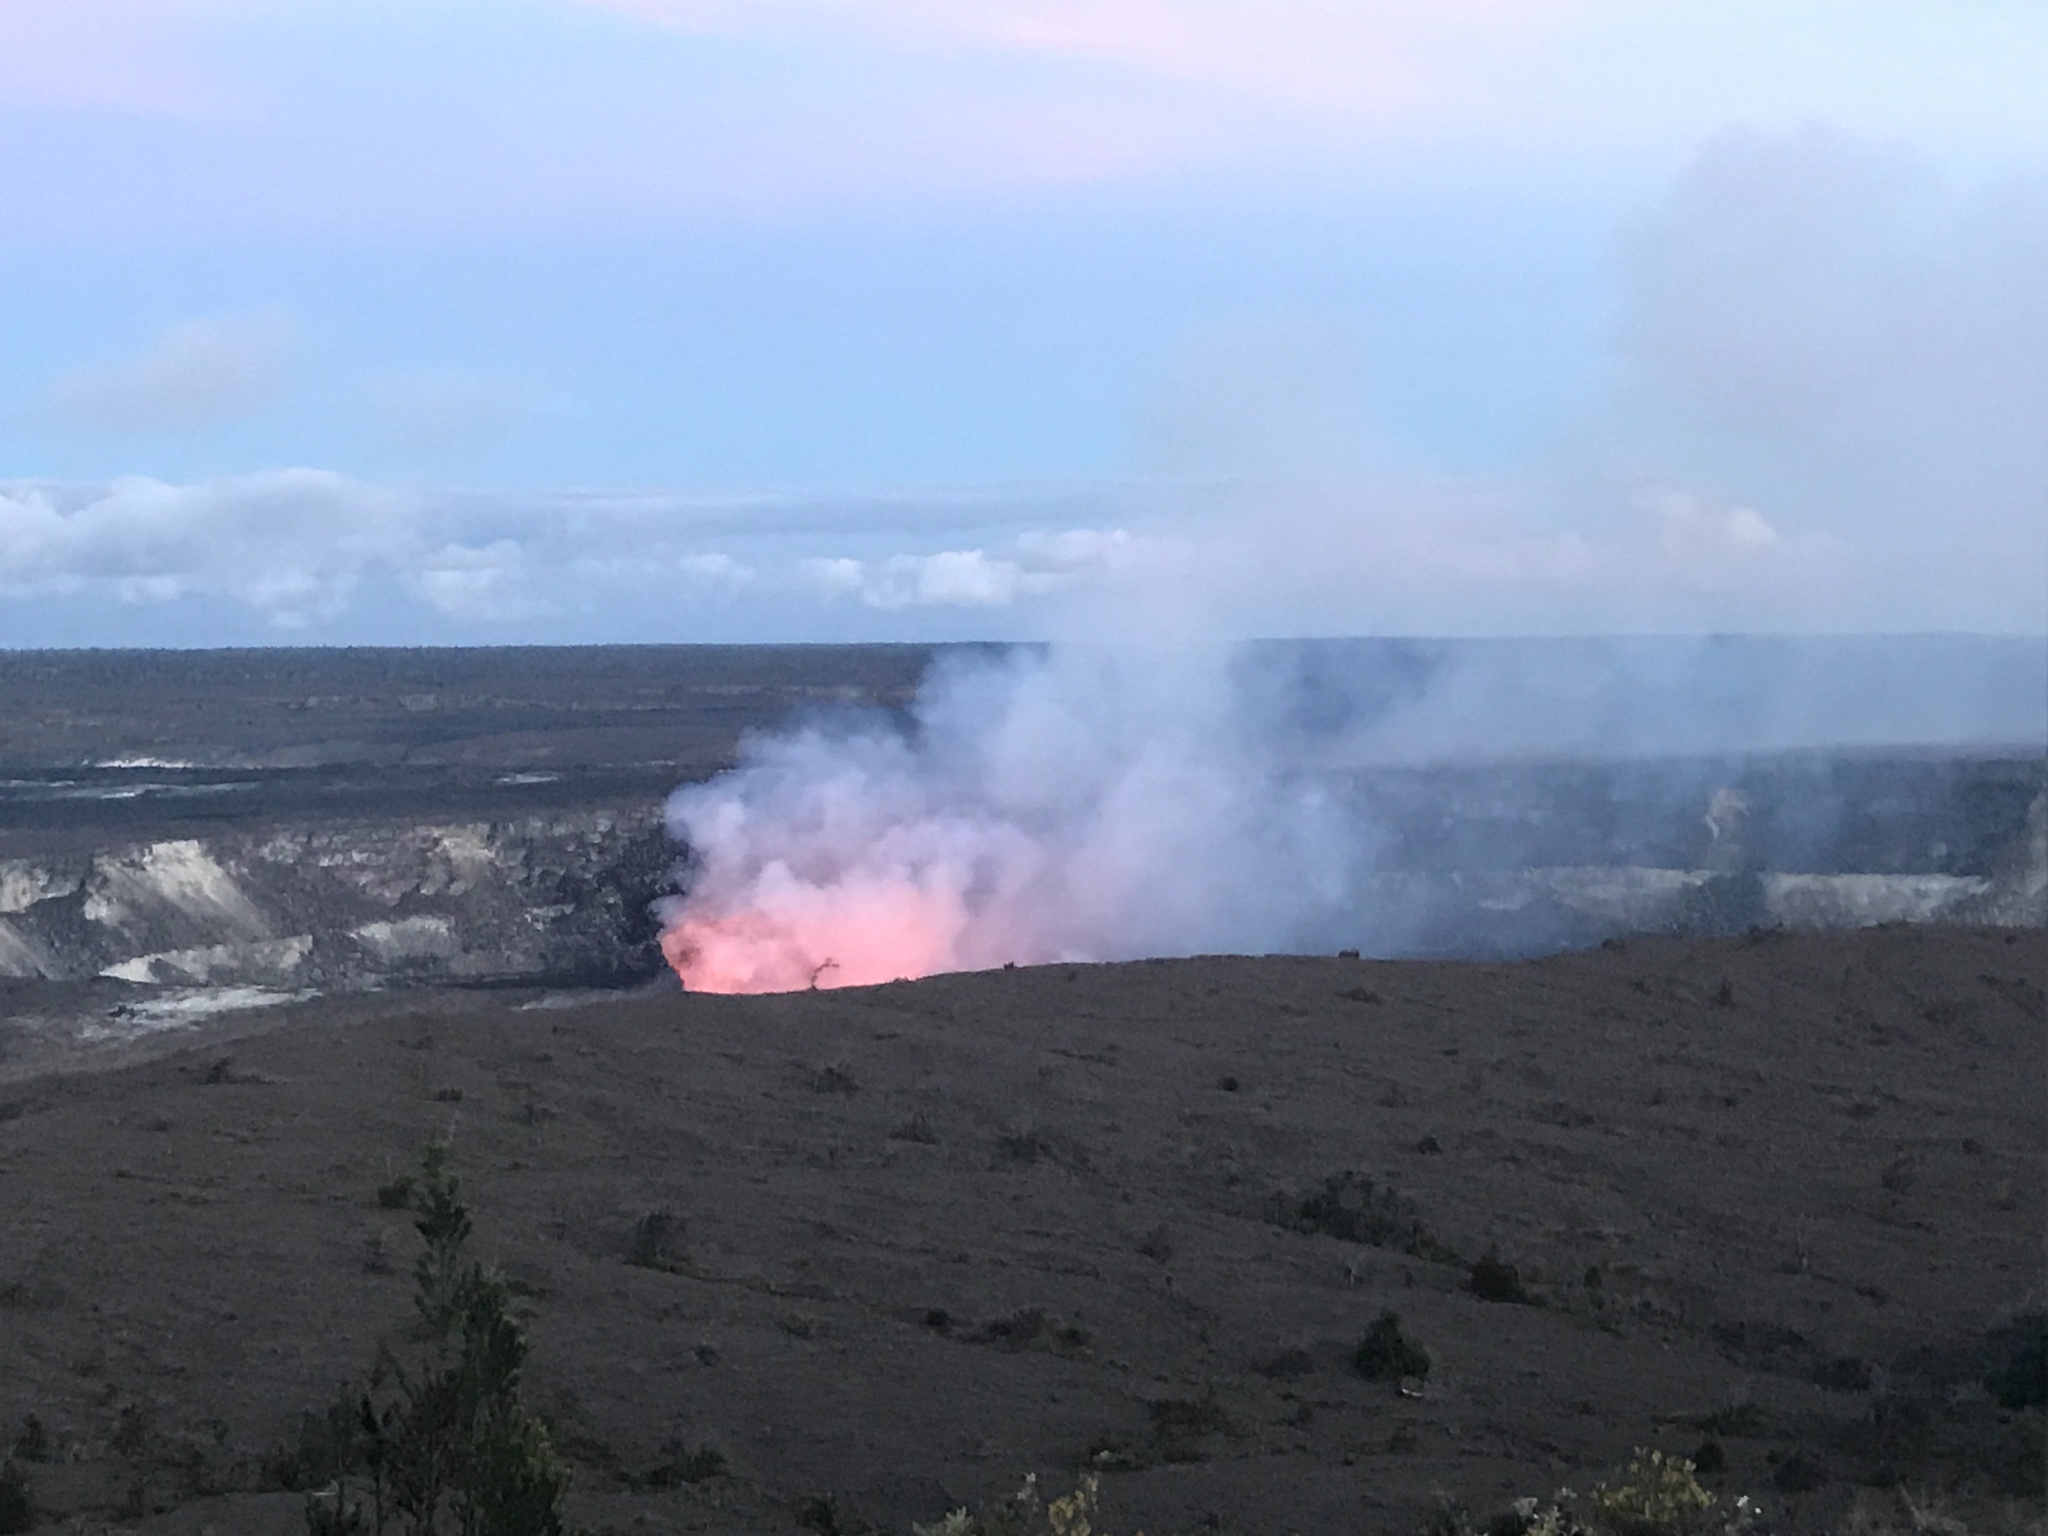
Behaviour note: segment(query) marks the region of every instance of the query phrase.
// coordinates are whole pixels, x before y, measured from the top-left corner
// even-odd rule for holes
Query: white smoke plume
[[[1754,754],[1878,747],[2038,753],[2048,746],[2048,656],[2035,641],[1986,636],[1325,643],[1171,648],[1080,646],[944,653],[904,720],[875,713],[821,720],[747,743],[739,768],[671,795],[668,827],[689,853],[682,895],[667,902],[663,951],[690,990],[749,993],[864,984],[1008,964],[1337,948],[1401,953],[1431,921],[1377,878],[1378,854],[1412,827],[1381,823],[1361,785],[1377,773],[1506,764],[1639,764],[1629,782],[1660,805],[1610,806],[1620,818],[1697,813],[1709,804],[1727,762]],[[1526,862],[1529,852],[1487,815],[1483,835],[1432,824],[1422,834],[1496,870]]]
[[[908,732],[876,719],[846,729],[818,726],[754,743],[744,770],[677,791],[668,805],[670,830],[695,853],[689,893],[669,910],[664,949],[685,984],[696,990],[761,991],[873,983],[943,971],[1077,959],[1287,947],[1303,924],[1342,907],[1361,832],[1326,795],[1249,730],[1217,657],[1068,647],[941,665],[920,693]]]

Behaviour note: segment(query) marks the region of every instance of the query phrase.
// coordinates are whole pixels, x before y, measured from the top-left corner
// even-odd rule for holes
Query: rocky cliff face
[[[677,856],[651,804],[616,810],[557,811],[492,820],[437,820],[215,830],[203,836],[161,837],[42,857],[0,857],[0,976],[70,980],[97,978],[159,986],[345,990],[418,982],[625,984],[661,974],[653,903],[669,889]],[[1385,868],[1362,879],[1356,913],[1333,920],[1325,947],[1356,945],[1359,930],[1384,936],[1379,947],[1419,954],[1530,954],[1634,932],[1729,933],[1760,925],[1819,930],[1889,922],[2048,923],[2048,792],[2042,792],[1982,872],[1726,869],[1609,863],[1488,868]]]
[[[1649,932],[1696,936],[1729,935],[1760,927],[1805,931],[1837,930],[1893,923],[2048,927],[2048,793],[2034,798],[2025,830],[2010,842],[1989,873],[1725,870],[1624,865],[1534,867],[1513,871],[1398,872],[1368,881],[1366,900],[1379,910],[1413,913],[1403,951],[1435,955],[1528,955],[1595,944],[1608,937]]]
[[[254,991],[345,990],[414,982],[619,983],[660,973],[652,902],[664,889],[676,854],[659,825],[661,802],[673,785],[729,766],[740,737],[807,709],[896,706],[909,697],[930,656],[924,648],[807,646],[0,653],[0,977]]]
[[[354,825],[304,830],[265,829],[141,841],[69,856],[0,859],[0,975],[71,979],[100,976],[137,983],[347,989],[405,981],[632,980],[659,971],[651,904],[667,877],[674,853],[651,809],[622,813],[586,811],[505,820]]]

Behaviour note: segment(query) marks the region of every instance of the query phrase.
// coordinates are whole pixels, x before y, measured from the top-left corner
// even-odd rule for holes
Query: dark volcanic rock
[[[224,833],[206,838],[171,838],[62,859],[0,862],[0,894],[15,893],[0,916],[0,973],[72,980],[98,975],[143,984],[351,988],[401,981],[553,979],[592,981],[642,979],[660,968],[651,903],[666,889],[674,852],[652,809],[633,815],[562,813],[492,822],[364,824]]]

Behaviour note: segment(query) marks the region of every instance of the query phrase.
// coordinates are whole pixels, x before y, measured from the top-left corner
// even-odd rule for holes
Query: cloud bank
[[[0,487],[0,592],[15,600],[53,597],[152,606],[191,596],[216,599],[248,609],[279,629],[305,629],[345,612],[367,567],[402,558],[414,542],[403,497],[330,474],[299,469],[188,487],[137,477],[83,490],[21,485]]]
[[[802,579],[828,597],[851,596],[870,607],[889,611],[921,607],[999,608],[1083,586],[1099,587],[1105,579],[1132,568],[1140,553],[1127,530],[1081,528],[1055,532],[1026,532],[1002,550],[950,549],[926,555],[897,554],[876,563],[846,557],[806,560],[801,569]]]
[[[715,499],[567,495],[535,497],[433,496],[305,468],[182,485],[136,476],[94,486],[0,481],[0,612],[124,609],[146,629],[150,611],[159,612],[163,643],[216,643],[229,638],[353,639],[366,631],[394,641],[699,638],[708,623],[721,638],[763,640],[824,635],[846,601],[898,619],[921,612],[1014,610],[1117,569],[1132,541],[1121,529],[1057,527],[1007,532],[1021,515],[1044,519],[1074,510],[1071,494],[1020,507],[1015,498]],[[828,559],[804,553],[820,545],[882,550],[919,528],[930,541],[965,532],[995,539],[987,546]]]

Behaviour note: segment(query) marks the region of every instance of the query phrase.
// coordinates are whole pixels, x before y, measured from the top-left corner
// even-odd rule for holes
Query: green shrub
[[[684,1224],[665,1208],[647,1213],[637,1222],[627,1261],[636,1266],[657,1269],[668,1268],[673,1261],[675,1245],[683,1230]]]
[[[30,1487],[26,1476],[18,1466],[10,1461],[0,1466],[0,1533],[23,1533],[32,1530],[37,1521]]]
[[[323,1410],[302,1410],[296,1444],[282,1447],[268,1458],[266,1470],[270,1479],[288,1491],[309,1492],[336,1484],[339,1479],[365,1469],[374,1439],[374,1416],[364,1395],[345,1385]]]
[[[1484,1255],[1470,1266],[1468,1272],[1468,1289],[1481,1300],[1497,1303],[1528,1305],[1534,1300],[1523,1285],[1518,1268],[1503,1259],[1496,1248],[1490,1246]]]
[[[518,1385],[528,1347],[504,1282],[466,1254],[472,1227],[444,1142],[435,1139],[425,1149],[419,1174],[385,1187],[402,1187],[425,1247],[414,1267],[416,1325],[409,1349],[380,1351],[354,1427],[333,1409],[319,1439],[369,1476],[368,1502],[351,1496],[343,1478],[307,1498],[306,1521],[313,1536],[392,1530],[425,1536],[565,1536],[563,1508],[569,1477],[544,1428],[521,1404]]]
[[[1994,1347],[2001,1347],[2002,1357],[1985,1379],[1985,1386],[2003,1409],[2012,1410],[2048,1406],[2048,1314],[2036,1312],[2024,1315],[1994,1341]]]
[[[1343,1241],[1395,1250],[1433,1261],[1451,1261],[1454,1257],[1450,1249],[1425,1226],[1413,1202],[1393,1190],[1378,1186],[1372,1178],[1348,1171],[1326,1178],[1321,1188],[1282,1208],[1278,1223],[1306,1233],[1328,1235]]]
[[[14,1447],[14,1457],[21,1461],[38,1463],[50,1460],[51,1450],[48,1432],[38,1415],[31,1413],[25,1417]]]
[[[1355,1370],[1368,1381],[1385,1381],[1408,1377],[1422,1378],[1429,1374],[1432,1362],[1426,1349],[1402,1329],[1398,1315],[1390,1310],[1382,1312],[1369,1328],[1354,1353],[1353,1362]]]
[[[699,1484],[724,1474],[726,1470],[726,1459],[722,1452],[712,1446],[701,1446],[693,1450],[678,1441],[670,1441],[664,1448],[664,1462],[634,1481],[643,1488],[665,1489],[687,1484]]]

